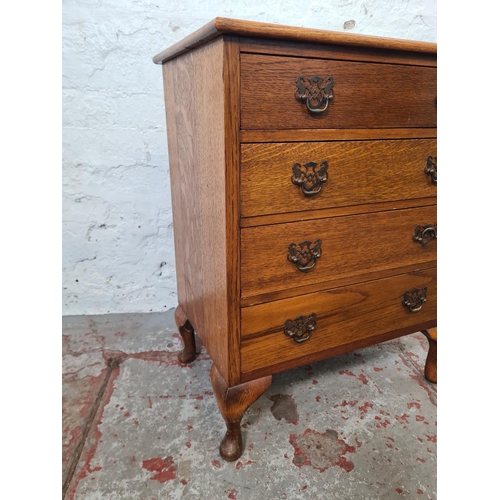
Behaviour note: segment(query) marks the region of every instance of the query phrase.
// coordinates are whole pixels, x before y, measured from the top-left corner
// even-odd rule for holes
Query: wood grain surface
[[[437,128],[386,128],[384,129],[305,129],[283,130],[242,130],[240,134],[241,142],[259,142],[263,143],[276,142],[304,142],[309,141],[313,142],[324,141],[351,140],[364,140],[373,139],[386,140],[390,139],[433,138],[437,137]]]
[[[350,45],[309,43],[290,40],[280,40],[265,38],[256,38],[240,37],[241,52],[299,57],[372,62],[437,67],[437,57],[436,53],[415,52],[403,50],[386,49],[382,50],[371,47],[362,47]]]
[[[414,328],[414,332],[420,329],[419,325],[435,323],[437,312],[436,283],[436,267],[432,269],[344,287],[319,293],[301,296],[242,309],[242,328],[244,333],[241,350],[241,372],[248,373],[264,369],[267,374],[276,373],[274,366],[292,360],[295,366],[300,365],[308,356],[377,335],[404,328]],[[292,320],[302,315],[308,316],[312,313],[316,313],[316,328],[312,333],[310,339],[300,344],[284,334],[284,325],[287,318]],[[412,313],[402,304],[404,291],[427,287],[427,300],[420,311]]]
[[[231,343],[228,307],[238,307],[234,284],[228,283],[228,277],[236,274],[235,264],[226,247],[226,217],[231,209],[227,206],[226,193],[230,198],[234,193],[227,193],[226,178],[226,157],[227,153],[225,127],[224,58],[223,39],[218,39],[163,65],[165,98],[166,102],[174,233],[179,304],[222,375],[230,385],[236,383],[238,370],[230,356]],[[214,265],[213,242],[219,242],[217,249],[217,265]]]
[[[432,268],[436,266],[436,260],[428,262],[415,264],[415,263],[399,267],[393,267],[381,270],[359,274],[354,277],[350,276],[337,277],[324,281],[300,286],[300,295],[315,293],[352,284],[356,284],[385,278],[396,275],[423,271]],[[241,307],[247,307],[264,303],[298,296],[297,295],[297,289],[292,287],[277,291],[274,291],[243,298],[240,301]]]
[[[436,206],[411,209],[407,209],[301,222],[246,228],[241,229],[241,288],[242,298],[287,289],[294,289],[298,295],[302,286],[348,276],[355,277],[364,273],[421,263],[436,261],[436,240],[432,241],[424,247],[412,240],[416,225],[432,224],[436,223]],[[310,272],[300,272],[293,263],[287,261],[288,248],[291,243],[299,244],[305,241],[313,242],[318,239],[322,240],[322,253],[315,266]]]
[[[239,348],[240,326],[240,298],[241,294],[240,285],[240,184],[240,142],[239,133],[240,111],[240,73],[239,44],[237,38],[229,36],[224,36],[223,57],[224,109],[224,141],[225,163],[224,179],[225,185],[225,214],[217,214],[221,217],[225,217],[226,274],[227,298],[226,308],[227,314],[227,342],[228,368],[227,373],[221,373],[229,387],[238,384],[240,380],[240,352]],[[218,258],[217,244],[223,244],[222,233],[219,240],[213,239],[205,249],[198,249],[209,255],[213,272],[219,275],[222,271],[217,269],[217,263],[214,259],[214,255]],[[218,193],[215,189],[208,197],[217,199]]]
[[[310,209],[306,211],[291,212],[240,218],[240,227],[249,227],[278,224],[288,222],[293,222],[317,219],[322,219],[347,215],[352,215],[400,209],[435,205],[437,200],[437,196],[425,198],[417,198],[406,200],[401,200],[386,202],[371,203],[320,209]]]
[[[437,223],[436,188],[423,172],[427,156],[436,156],[437,109],[436,44],[218,18],[155,57],[154,62],[163,64],[179,306],[175,318],[185,344],[179,358],[185,364],[195,358],[195,331],[213,361],[210,375],[216,400],[228,430],[219,449],[224,460],[237,460],[243,450],[240,422],[245,410],[270,386],[271,374],[419,330],[426,332],[430,345],[425,376],[436,379],[436,274],[437,241],[430,241],[425,247],[413,241],[415,226]],[[295,98],[296,78],[334,77],[334,96],[325,112],[313,114]],[[307,197],[291,181],[293,164],[328,162],[328,177],[320,193]],[[302,272],[287,259],[290,244],[321,240],[321,255],[310,271]],[[284,322],[315,313],[316,324],[309,339],[299,344],[284,333]],[[427,287],[427,299],[420,311],[412,312],[403,303],[403,293]]]
[[[436,187],[423,172],[428,155],[437,156],[436,140],[422,140],[365,141],[294,143],[246,144],[241,145],[241,200],[243,217],[291,212],[307,211],[317,209],[436,196]],[[319,164],[328,162],[328,178],[318,194],[307,196],[291,180],[293,164],[313,162]]]
[[[241,129],[301,129],[364,128],[437,127],[436,97],[437,93],[437,77],[436,68],[386,64],[365,63],[246,54],[241,54]],[[324,79],[332,75],[334,82],[334,97],[326,111],[319,114],[311,114],[303,103],[295,99],[296,79],[300,76],[308,77],[319,76]]]
[[[391,314],[383,313],[378,320],[371,305],[378,293],[381,310],[390,310],[388,299],[394,284],[428,279],[436,260],[436,241],[424,247],[412,241],[414,226],[436,222],[436,189],[422,172],[427,155],[436,156],[436,45],[378,40],[308,30],[297,33],[296,29],[218,19],[157,59],[163,63],[169,150],[179,304],[179,325],[186,330],[186,361],[195,355],[190,345],[194,328],[228,389],[254,377],[368,341],[371,324],[373,339],[404,333],[413,324],[426,330],[434,326],[435,314],[399,318],[396,312],[391,326],[385,323]],[[279,331],[279,321],[313,299],[320,306],[319,316],[332,324],[345,322],[352,333],[355,313],[360,326],[356,334],[347,334],[340,343],[329,338],[323,349],[307,347],[305,355],[288,354],[278,362],[266,358],[263,366],[261,352]],[[298,76],[333,76],[335,97],[326,112],[313,117],[294,96]],[[292,164],[329,161],[328,179],[319,194],[308,198],[290,181]],[[303,274],[287,258],[289,244],[322,239],[322,254],[313,270]],[[266,40],[256,38],[266,33]]]
[[[153,57],[153,62],[157,64],[163,63],[188,51],[193,49],[222,34],[238,35],[248,37],[266,38],[335,45],[371,48],[387,50],[408,51],[433,54],[437,53],[437,47],[434,43],[361,35],[298,27],[287,26],[274,24],[217,17],[179,42]]]

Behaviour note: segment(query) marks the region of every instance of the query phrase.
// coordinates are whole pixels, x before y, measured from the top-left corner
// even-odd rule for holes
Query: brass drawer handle
[[[328,164],[326,160],[320,164],[318,169],[318,164],[314,162],[305,163],[303,166],[299,163],[295,163],[292,167],[292,173],[291,180],[293,184],[300,187],[305,196],[311,196],[317,194],[321,191],[323,183],[327,181],[328,177]]]
[[[405,292],[403,296],[403,300],[402,304],[408,307],[411,312],[417,312],[422,309],[423,305],[426,301],[426,297],[427,289],[425,286],[424,288],[420,289],[415,288],[410,291]]]
[[[322,252],[321,247],[322,241],[318,238],[313,244],[309,241],[304,241],[297,246],[295,243],[291,243],[288,248],[287,260],[292,263],[295,264],[298,270],[304,272],[311,270],[316,264],[316,260],[320,257]]]
[[[324,86],[322,77],[315,76],[310,79],[299,75],[296,80],[296,85],[295,96],[296,100],[302,103],[305,103],[308,110],[312,113],[323,113],[328,107],[329,102],[333,97],[333,88],[334,82],[332,76],[327,77]]]
[[[414,230],[413,241],[419,243],[424,247],[431,241],[437,239],[437,223],[433,224],[427,224],[423,226],[417,225]]]
[[[431,178],[432,183],[437,186],[437,157],[438,156],[434,157],[430,155],[427,158],[425,167],[424,168],[424,172],[425,174],[430,176]]]
[[[316,314],[312,313],[309,317],[304,316],[300,316],[292,320],[288,319],[285,323],[284,328],[284,334],[289,337],[293,338],[294,341],[298,343],[302,343],[308,340],[311,336],[311,332],[315,329],[316,323]]]

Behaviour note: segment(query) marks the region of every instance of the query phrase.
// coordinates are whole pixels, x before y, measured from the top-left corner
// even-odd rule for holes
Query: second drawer
[[[437,215],[436,206],[390,211],[247,228],[241,229],[241,294],[243,298],[367,273],[409,266],[436,260]]]
[[[244,217],[381,202],[412,199],[436,196],[436,187],[431,177],[424,172],[429,156],[435,161],[437,145],[435,139],[415,139],[409,140],[352,141],[299,143],[245,144],[241,145],[241,210]]]

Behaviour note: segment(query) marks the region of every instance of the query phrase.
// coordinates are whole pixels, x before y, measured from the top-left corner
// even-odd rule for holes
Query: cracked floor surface
[[[195,362],[185,366],[179,364],[175,354],[182,346],[171,311],[164,313],[126,314],[63,317],[63,479],[66,500],[129,499],[133,500],[198,499],[276,500],[281,499],[436,499],[437,386],[427,382],[423,375],[427,345],[426,337],[418,333],[274,375],[272,385],[247,411],[242,421],[245,452],[237,462],[225,463],[217,452],[225,428],[213,396],[209,376],[211,360],[203,349]]]

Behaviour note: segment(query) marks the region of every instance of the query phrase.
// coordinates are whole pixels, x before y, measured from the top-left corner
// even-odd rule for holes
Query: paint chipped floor
[[[219,458],[218,449],[225,427],[213,396],[209,376],[211,361],[203,348],[194,363],[181,367],[175,355],[182,345],[173,319],[173,311],[161,313],[63,317],[63,481],[66,485],[66,499],[128,499],[132,500],[197,499],[277,500],[282,499],[436,499],[436,386],[427,382],[423,375],[427,346],[426,337],[418,333],[275,375],[271,386],[247,411],[242,421],[245,452],[237,462],[228,463]]]

